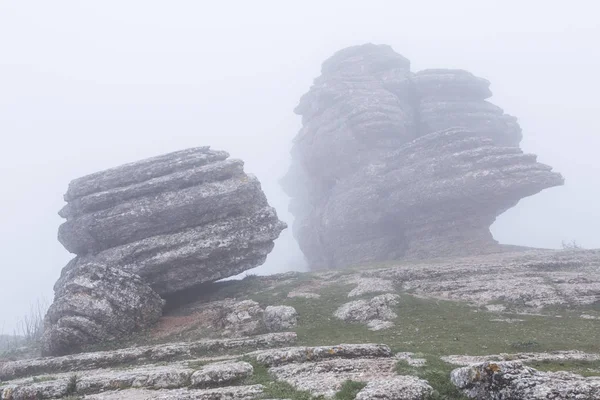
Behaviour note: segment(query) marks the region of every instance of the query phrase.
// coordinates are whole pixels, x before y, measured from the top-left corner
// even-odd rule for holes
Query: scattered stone
[[[0,380],[9,380],[25,376],[72,371],[79,371],[109,367],[157,362],[199,358],[197,356],[212,351],[232,349],[250,349],[275,347],[292,343],[296,340],[296,332],[283,332],[281,333],[272,333],[248,338],[204,340],[193,342],[160,344],[162,345],[132,347],[112,351],[90,352],[67,356],[14,361],[0,363]]]
[[[517,361],[510,362],[487,362],[457,369],[451,372],[451,382],[467,396],[474,399],[526,399],[530,400],[567,399],[595,400],[600,398],[600,377],[593,377],[585,378],[579,375],[566,372],[540,372]]]
[[[317,299],[321,297],[321,295],[316,293],[306,292],[302,292],[292,291],[288,293],[287,297],[290,298],[300,298],[313,299]]]
[[[583,319],[596,320],[600,320],[600,317],[596,316],[594,316],[587,314],[583,314],[579,317]]]
[[[295,219],[293,232],[311,269],[339,268],[381,261],[488,253],[502,250],[488,229],[498,216],[515,205],[519,200],[563,183],[563,178],[548,166],[538,163],[535,155],[525,154],[520,150],[521,130],[515,118],[484,99],[491,97],[490,82],[463,70],[437,69],[411,73],[409,61],[386,45],[365,44],[340,50],[322,64],[321,73],[293,111],[302,116],[302,128],[294,140],[291,167],[281,183],[291,200],[289,208]]]
[[[295,347],[265,350],[250,353],[247,355],[255,357],[258,362],[267,366],[275,366],[292,363],[313,362],[333,358],[380,358],[391,357],[392,354],[390,349],[387,345],[379,344],[342,344],[335,346]]]
[[[210,364],[193,373],[191,376],[192,385],[196,387],[207,387],[220,386],[226,384],[231,384],[248,377],[252,375],[253,371],[252,365],[246,362],[225,362],[223,363]]]
[[[588,353],[580,351],[555,351],[553,352],[531,353],[513,353],[515,354],[504,353],[493,355],[476,356],[460,355],[441,356],[442,360],[448,363],[456,365],[465,366],[484,363],[485,362],[516,361],[516,360],[524,362],[543,361],[600,361],[600,354]]]
[[[356,395],[356,400],[422,400],[429,399],[433,392],[433,388],[429,385],[427,381],[411,376],[399,376],[386,380],[379,380],[371,382]]]
[[[348,295],[348,297],[354,297],[361,296],[365,294],[376,293],[386,293],[393,292],[395,289],[393,284],[390,280],[367,278],[359,278],[358,284]]]
[[[397,314],[390,308],[398,304],[399,295],[391,294],[385,294],[383,295],[377,296],[370,300],[358,300],[343,304],[335,311],[334,316],[339,319],[349,322],[359,322],[366,323],[370,321],[379,320],[389,321],[397,318]],[[374,326],[378,325],[374,322]]]
[[[388,329],[396,325],[392,322],[391,321],[379,320],[372,320],[367,323],[367,325],[368,329],[372,331],[376,331]]]
[[[296,328],[298,315],[294,307],[288,306],[268,306],[264,312],[264,323],[269,331],[282,331]]]
[[[495,312],[502,312],[506,310],[506,306],[501,304],[489,304],[484,307],[488,310],[486,311]]]
[[[497,322],[512,323],[523,322],[525,321],[521,319],[507,318],[497,318],[495,319],[491,319],[490,322]]]
[[[89,262],[67,270],[55,286],[55,298],[46,315],[44,323],[45,327],[42,342],[42,355],[62,355],[76,352],[87,344],[113,341],[154,324],[161,317],[164,301],[137,275],[104,265]]]
[[[425,366],[427,362],[426,359],[420,358],[414,358],[414,353],[410,352],[400,352],[395,355],[395,358],[401,360],[405,361],[408,365],[415,367],[421,367]]]

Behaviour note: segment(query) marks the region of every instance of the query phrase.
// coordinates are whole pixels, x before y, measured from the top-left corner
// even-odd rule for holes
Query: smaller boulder
[[[264,312],[263,319],[266,326],[269,331],[280,331],[292,329],[297,325],[297,319],[298,315],[296,309],[290,306],[268,306]]]
[[[83,345],[105,342],[124,337],[151,325],[161,317],[164,301],[139,276],[116,268],[92,262],[76,263],[73,268],[66,268],[55,286],[55,298],[45,317],[45,330],[42,340],[42,355],[53,356],[69,354],[80,350]]]
[[[388,293],[374,297],[370,300],[358,300],[346,303],[341,306],[335,311],[334,316],[339,319],[349,322],[359,322],[366,323],[373,322],[370,326],[373,330],[389,328],[391,325],[387,324],[384,328],[380,324],[384,321],[390,321],[397,318],[397,314],[390,307],[397,305],[400,296]]]
[[[433,389],[427,381],[411,376],[398,376],[393,378],[384,380],[379,380],[371,382],[356,395],[356,400],[423,400],[431,398],[433,394]]]

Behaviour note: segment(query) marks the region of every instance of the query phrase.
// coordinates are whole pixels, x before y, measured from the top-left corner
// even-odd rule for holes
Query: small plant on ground
[[[77,391],[77,385],[79,381],[79,376],[76,374],[74,374],[70,376],[67,384],[66,393],[68,396],[75,395]]]
[[[342,384],[341,390],[336,393],[335,398],[338,400],[354,400],[356,396],[366,385],[367,383],[348,380]]]

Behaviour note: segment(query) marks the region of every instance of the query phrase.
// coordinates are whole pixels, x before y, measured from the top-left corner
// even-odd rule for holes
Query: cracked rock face
[[[89,260],[102,262],[139,275],[145,280],[162,296],[201,284],[232,276],[262,264],[273,247],[273,242],[285,227],[284,223],[278,220],[275,210],[269,205],[258,181],[254,176],[244,173],[242,160],[228,159],[228,153],[203,147],[172,153],[136,162],[86,176],[72,181],[65,196],[67,204],[59,214],[67,220],[59,227],[59,241],[70,251],[78,255],[75,264]]]
[[[463,70],[427,70],[416,73],[410,72],[410,62],[387,46],[369,44],[341,50],[323,63],[321,75],[302,98],[295,112],[302,116],[303,126],[294,141],[292,152],[292,164],[281,184],[291,197],[290,210],[295,218],[293,232],[312,269],[335,267],[402,258],[422,258],[495,252],[500,248],[488,229],[497,217],[523,198],[563,183],[563,178],[549,167],[537,162],[535,155],[525,154],[518,148],[522,135],[517,120],[486,100],[491,94],[488,81]]]
[[[460,389],[468,398],[497,400],[508,399],[529,399],[533,400],[552,399],[572,399],[591,400],[600,398],[600,378],[596,377],[585,378],[579,375],[566,372],[541,372],[529,367],[525,366],[520,362],[487,362],[453,370],[451,374],[452,383]]]
[[[42,341],[44,355],[61,355],[76,351],[83,345],[117,339],[154,323],[160,318],[164,301],[137,275],[104,265],[93,263],[86,263],[69,270],[62,278],[56,290],[54,302],[50,307],[45,318],[45,331]]]
[[[58,213],[67,220],[59,228],[58,238],[67,250],[77,255],[63,270],[55,286],[56,300],[47,317],[46,353],[61,354],[84,343],[93,343],[132,333],[155,322],[162,306],[160,298],[199,285],[235,275],[262,264],[274,246],[274,241],[286,225],[278,220],[275,210],[269,206],[257,178],[243,172],[243,161],[228,159],[228,153],[201,147],[162,155],[92,174],[72,181],[64,197],[68,204]],[[99,276],[113,276],[93,282],[93,268],[105,268]]]

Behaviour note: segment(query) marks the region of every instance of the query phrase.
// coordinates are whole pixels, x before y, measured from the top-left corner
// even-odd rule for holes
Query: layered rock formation
[[[291,168],[281,183],[291,198],[290,210],[295,217],[294,234],[311,268],[341,267],[360,263],[403,258],[421,258],[497,251],[499,247],[488,229],[496,217],[526,197],[563,183],[563,178],[549,167],[536,162],[536,156],[523,153],[518,147],[522,133],[516,119],[484,99],[491,96],[489,82],[462,70],[428,70],[413,74],[407,59],[394,52],[390,47],[369,44],[343,49],[323,63],[321,74],[295,110],[302,118],[303,126],[294,141]]]
[[[44,347],[42,351],[42,355],[61,355],[76,351],[86,344],[110,341],[124,336],[154,323],[161,317],[164,302],[139,276],[111,267],[87,262],[76,269],[72,269],[62,277],[56,289],[55,299],[46,316],[46,327],[42,341]]]
[[[47,319],[49,333],[45,345],[50,353],[67,352],[64,337],[77,337],[73,344],[104,340],[113,333],[111,307],[115,306],[106,294],[119,292],[117,303],[138,297],[155,298],[164,297],[201,284],[232,276],[262,264],[274,245],[274,241],[285,227],[268,203],[257,179],[244,173],[242,160],[228,159],[228,153],[201,147],[168,154],[121,166],[77,179],[70,183],[65,199],[69,203],[59,212],[67,221],[60,226],[58,237],[67,250],[78,255],[64,269],[55,287],[56,298]],[[90,282],[90,265],[103,265],[108,274],[119,278],[101,280],[103,289],[76,305],[69,288],[83,279]],[[126,303],[117,315],[122,319],[132,318],[139,304]],[[155,312],[150,312],[149,318],[140,320],[141,324],[122,324],[121,333],[129,332],[153,321]],[[79,321],[67,336],[56,334],[67,321]],[[125,274],[133,284],[116,288]],[[74,316],[86,316],[85,322]]]

